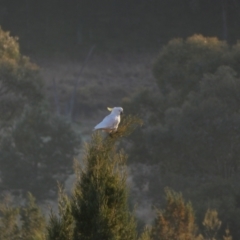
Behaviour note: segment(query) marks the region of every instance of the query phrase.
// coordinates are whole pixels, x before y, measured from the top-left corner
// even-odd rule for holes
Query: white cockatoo
[[[107,132],[110,133],[116,132],[121,119],[120,116],[123,112],[123,108],[121,107],[115,107],[113,108],[107,108],[107,109],[112,112],[104,118],[101,122],[94,127],[93,131],[98,130],[102,130]]]

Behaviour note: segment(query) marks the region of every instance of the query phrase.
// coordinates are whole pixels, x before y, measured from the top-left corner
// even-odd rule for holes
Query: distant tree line
[[[29,59],[21,54],[18,42],[16,38],[11,37],[9,33],[3,31],[0,27],[0,130],[0,177],[1,181],[0,186],[0,191],[10,191],[24,196],[27,191],[31,191],[38,198],[52,197],[56,196],[57,191],[56,186],[56,180],[64,181],[66,177],[72,170],[72,159],[76,155],[80,143],[80,139],[73,131],[70,124],[64,119],[58,116],[51,115],[43,90],[43,83],[37,66],[31,63]]]
[[[128,116],[124,118],[113,138],[103,138],[98,134],[94,134],[85,152],[85,168],[76,167],[77,179],[72,195],[68,197],[59,189],[59,214],[51,213],[49,222],[43,217],[30,193],[25,205],[18,207],[11,205],[7,199],[0,205],[0,238],[5,239],[79,239],[120,239],[156,240],[161,239],[222,239],[227,240],[239,238],[240,201],[239,170],[239,96],[239,42],[231,47],[225,42],[212,38],[195,35],[186,39],[173,39],[162,48],[152,70],[159,88],[155,95],[145,90],[128,99],[123,102],[125,111],[140,114],[144,121],[143,127],[134,132],[127,145],[130,162],[141,162],[158,165],[159,173],[149,185],[149,193],[154,196],[154,203],[158,209],[155,221],[152,226],[138,232],[133,210],[129,208],[126,181],[126,155],[118,149],[120,140],[130,134],[141,121],[137,117]],[[0,30],[0,80],[1,84],[0,111],[4,114],[0,116],[1,135],[0,146],[1,191],[14,189],[25,195],[29,190],[39,197],[48,197],[56,192],[56,180],[63,181],[67,173],[71,170],[72,161],[80,142],[68,123],[62,119],[51,114],[44,99],[41,79],[36,66],[20,53],[18,42],[7,33]],[[164,186],[176,187],[183,195]],[[192,202],[184,202],[183,196]],[[165,191],[166,200],[161,201]]]
[[[208,209],[202,221],[203,230],[201,232],[196,223],[194,211],[191,202],[186,202],[181,193],[178,193],[168,188],[165,188],[165,203],[163,209],[156,209],[156,216],[155,220],[151,226],[146,226],[142,231],[137,231],[137,223],[132,209],[129,209],[128,200],[128,191],[126,183],[127,172],[126,163],[126,154],[121,150],[116,152],[116,145],[123,138],[129,135],[142,121],[134,116],[127,116],[123,120],[116,133],[109,137],[102,137],[98,132],[92,136],[91,141],[86,147],[85,151],[85,164],[84,168],[80,167],[76,162],[75,168],[77,179],[71,196],[67,196],[60,186],[59,190],[58,213],[51,212],[48,220],[44,218],[32,195],[28,193],[28,198],[25,205],[18,207],[14,207],[6,198],[0,205],[0,238],[6,240],[34,239],[43,240],[85,240],[103,239],[108,240],[207,240],[233,239],[228,227],[225,231],[223,237],[219,231],[222,224],[215,209]]]
[[[173,39],[161,49],[153,67],[153,72],[159,89],[155,93],[144,90],[130,98],[124,100],[123,105],[125,111],[136,113],[140,111],[145,123],[142,129],[132,135],[133,140],[129,152],[129,159],[135,163],[141,162],[150,165],[154,164],[158,170],[155,176],[150,178],[149,189],[150,194],[155,201],[161,197],[162,191],[156,194],[156,187],[162,189],[165,184],[183,192],[192,202],[199,220],[203,218],[202,214],[209,206],[217,209],[223,222],[221,229],[222,233],[227,223],[235,238],[239,238],[239,219],[240,215],[239,202],[240,187],[239,183],[240,163],[239,158],[240,130],[240,113],[239,109],[240,101],[240,81],[239,62],[240,58],[239,43],[232,46],[214,37],[205,37],[201,35],[194,35],[185,39]]]
[[[154,0],[150,1],[144,0],[139,1],[135,0],[71,0],[67,1],[63,0],[36,1],[24,0],[14,1],[2,0],[0,6],[0,25],[5,29],[10,30],[12,34],[20,37],[21,46],[30,52],[38,50],[48,50],[61,51],[65,49],[70,51],[77,46],[81,46],[94,43],[102,47],[110,49],[112,48],[117,49],[147,47],[153,46],[158,47],[165,43],[170,39],[176,37],[186,37],[196,33],[200,33],[209,36],[216,36],[232,43],[239,39],[240,5],[239,1],[233,0],[163,0]]]

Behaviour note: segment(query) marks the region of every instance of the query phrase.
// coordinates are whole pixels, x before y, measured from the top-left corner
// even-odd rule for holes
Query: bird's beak
[[[121,112],[120,115],[123,115],[123,112]]]

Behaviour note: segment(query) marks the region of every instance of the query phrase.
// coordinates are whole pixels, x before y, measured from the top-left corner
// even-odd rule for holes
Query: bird
[[[112,112],[104,118],[101,122],[94,127],[93,131],[98,130],[102,130],[106,132],[111,134],[112,133],[116,132],[118,128],[118,126],[121,120],[121,117],[120,117],[123,113],[123,108],[121,107],[108,108],[110,107],[106,108],[110,111]]]

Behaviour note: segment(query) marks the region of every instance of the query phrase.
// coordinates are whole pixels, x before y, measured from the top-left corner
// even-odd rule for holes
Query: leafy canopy
[[[16,38],[10,36],[9,32],[4,32],[0,27],[0,123],[4,123],[17,117],[22,111],[25,105],[34,104],[38,102],[43,98],[42,85],[43,85],[39,74],[37,66],[30,62],[28,58],[24,56],[20,53],[19,45]]]

